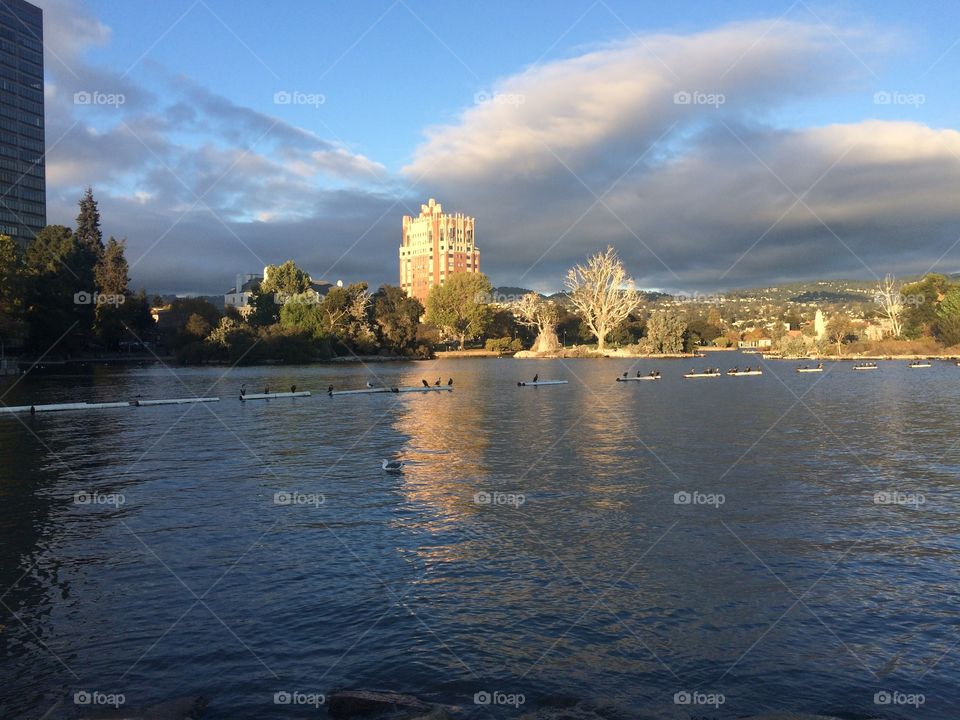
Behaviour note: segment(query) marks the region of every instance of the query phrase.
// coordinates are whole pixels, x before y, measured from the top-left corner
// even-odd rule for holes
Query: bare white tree
[[[568,271],[565,283],[572,303],[598,341],[598,349],[603,352],[607,335],[611,332],[639,306],[640,299],[632,280],[627,277],[624,268],[613,247],[608,247],[605,253],[598,253],[588,259],[586,265],[578,265]]]
[[[559,319],[559,310],[554,302],[542,298],[539,294],[532,292],[523,296],[514,307],[514,311],[520,324],[537,329],[537,337],[532,349],[536,352],[556,352],[559,348],[559,341],[556,331],[556,326]]]
[[[902,319],[904,308],[904,304],[900,285],[892,274],[888,274],[883,281],[878,283],[875,293],[875,300],[879,305],[884,316],[889,320],[893,336],[899,338],[902,332]]]

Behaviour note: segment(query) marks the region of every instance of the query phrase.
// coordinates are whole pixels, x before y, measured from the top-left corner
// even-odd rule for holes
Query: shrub
[[[518,351],[522,349],[522,346],[518,340],[514,340],[509,337],[489,338],[485,343],[485,350],[493,352],[508,352],[516,346],[515,350]]]

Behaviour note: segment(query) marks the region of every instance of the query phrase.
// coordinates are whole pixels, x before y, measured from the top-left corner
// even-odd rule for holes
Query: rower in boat
[[[533,378],[533,382],[535,383],[539,381],[538,380],[539,376],[537,372]]]
[[[290,387],[290,391],[291,393],[295,393],[296,391],[296,385],[294,384],[293,383]]]
[[[263,394],[269,394],[269,387],[267,386],[265,386],[263,392]]]
[[[447,385],[452,387],[454,383],[453,379],[454,378],[450,377],[447,382]]]
[[[623,378],[627,378],[628,376],[628,372],[624,372],[621,377]],[[637,377],[640,377],[640,374],[638,370]]]
[[[327,392],[329,396],[332,396],[333,395],[334,387],[332,384],[328,386]]]
[[[437,380],[435,381],[434,385],[438,387],[441,385],[441,378],[438,376]]]
[[[424,379],[421,380],[423,386],[429,388],[430,386],[428,382]]]
[[[636,376],[638,378],[642,377],[641,376],[641,371],[638,370]],[[624,377],[626,377],[626,373],[625,372]]]
[[[242,383],[240,390],[240,396],[243,397],[246,393],[246,383]]]

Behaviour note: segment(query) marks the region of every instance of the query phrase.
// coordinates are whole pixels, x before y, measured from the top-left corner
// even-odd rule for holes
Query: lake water
[[[795,374],[793,363],[769,361],[763,377],[683,380],[691,365],[756,365],[759,357],[721,353],[697,361],[529,360],[493,359],[340,366],[46,371],[21,380],[2,400],[6,404],[220,395],[221,403],[0,418],[0,716],[38,718],[74,692],[122,693],[129,707],[194,693],[210,699],[208,718],[317,717],[322,708],[274,704],[275,692],[301,693],[296,702],[343,687],[387,688],[462,707],[465,717],[506,717],[574,699],[609,704],[625,717],[725,718],[785,709],[894,718],[955,718],[960,700],[960,481],[960,369],[949,362],[914,371],[901,362],[882,362],[879,372],[853,372],[849,363],[829,364],[824,374]],[[362,387],[374,372],[392,385],[455,377],[454,393],[326,397],[325,386]],[[236,396],[243,381],[251,390],[310,389],[315,397],[241,403]],[[662,370],[660,382],[615,383],[622,370]],[[569,385],[518,389],[534,373]],[[381,458],[404,458],[403,474],[382,473]],[[474,705],[476,693],[490,693],[496,706]],[[94,502],[76,502],[76,493],[98,493]],[[687,692],[692,704],[676,704],[674,695]]]

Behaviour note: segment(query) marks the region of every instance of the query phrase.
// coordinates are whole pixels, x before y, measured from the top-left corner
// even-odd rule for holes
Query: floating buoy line
[[[58,403],[15,406],[0,406],[0,415],[70,411],[82,412],[97,410],[220,402],[220,397],[188,397],[165,399],[136,399],[131,401]],[[375,386],[368,381],[365,388],[338,390],[332,385],[328,386],[326,393],[328,397],[393,393],[414,393],[453,392],[453,378],[442,384],[439,377],[433,385],[424,380],[420,386]],[[262,393],[247,393],[245,384],[240,387],[239,401],[244,402],[300,398],[313,396],[310,391],[297,391],[294,384],[289,391],[270,392],[267,386]],[[517,381],[517,387],[533,387],[567,385],[569,380],[540,380],[538,374],[529,381]],[[718,368],[709,368],[701,371],[692,370],[682,374],[682,378],[716,378],[725,374]],[[626,373],[615,379],[617,383],[661,380],[659,370],[648,374],[631,377]],[[761,368],[748,368],[744,370],[733,368],[726,372],[726,376],[763,376]],[[876,362],[857,362],[852,369],[856,371],[880,370]],[[803,366],[795,368],[795,373],[823,373],[824,369],[822,363],[814,367]],[[932,367],[931,362],[922,360],[909,363],[907,367],[911,369]]]

